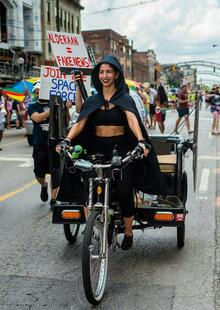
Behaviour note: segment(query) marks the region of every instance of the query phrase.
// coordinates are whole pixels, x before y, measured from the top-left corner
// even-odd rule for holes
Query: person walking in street
[[[166,116],[166,112],[168,104],[168,98],[164,88],[163,85],[158,86],[157,95],[155,99],[156,109],[155,114],[159,129],[162,134],[164,133],[165,129],[165,124],[164,124]]]
[[[12,108],[12,102],[10,98],[6,95],[5,98],[5,102],[6,118],[6,128],[9,129],[11,127],[10,122],[11,122]]]
[[[134,101],[135,105],[140,116],[141,120],[145,127],[146,121],[146,114],[144,105],[142,99],[139,94],[139,93],[136,92],[130,89],[129,88],[127,84],[126,85],[126,92],[131,96]]]
[[[153,84],[151,84],[149,89],[150,103],[150,108],[149,112],[150,116],[150,123],[149,128],[155,128],[156,126],[155,109],[156,105],[155,107],[155,99],[157,95],[157,93],[156,89],[155,89]]]
[[[188,94],[187,85],[183,84],[185,85],[182,85],[181,89],[178,95],[178,103],[177,109],[178,117],[177,117],[174,130],[177,135],[178,133],[178,127],[180,122],[183,117],[188,131],[188,134],[192,134],[194,132],[190,129],[189,112],[189,107]]]
[[[4,97],[1,91],[0,89],[0,143],[3,137],[3,134],[5,127],[4,119],[6,114],[5,107],[5,102]],[[0,151],[2,151],[2,149],[0,146]]]
[[[28,113],[30,117],[33,122],[33,150],[34,168],[34,172],[36,179],[41,186],[41,190],[40,197],[43,202],[45,202],[49,199],[48,192],[48,185],[46,179],[46,174],[51,174],[51,170],[49,156],[49,147],[48,143],[49,125],[49,117],[50,113],[49,106],[49,102],[46,100],[40,100],[39,97],[40,85],[40,81],[37,81],[33,87],[34,98],[34,103],[30,104],[28,108]],[[53,204],[56,200],[57,189],[59,185],[59,180],[51,178],[51,204]]]
[[[12,103],[12,110],[14,110],[16,114],[16,129],[21,129],[22,121],[21,114],[20,105],[19,101],[18,101],[14,99]]]
[[[28,115],[27,111],[30,104],[31,104],[32,100],[30,93],[28,89],[25,89],[24,92],[24,97],[23,101],[19,103],[20,105],[20,110],[22,125],[23,129],[25,126],[25,122],[27,119]]]
[[[219,87],[216,85],[214,85],[211,92],[210,93],[209,98],[210,106],[210,110],[213,116],[212,127],[212,129],[211,134],[216,135],[214,134],[219,134],[219,123],[220,105],[220,98]]]

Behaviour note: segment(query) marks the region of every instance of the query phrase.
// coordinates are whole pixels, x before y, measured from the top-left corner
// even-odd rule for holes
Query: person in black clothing
[[[214,85],[212,90],[210,93],[209,98],[210,106],[210,110],[213,115],[212,128],[211,134],[216,135],[214,134],[219,134],[219,124],[220,106],[220,96],[219,87],[216,85]]]
[[[146,131],[131,97],[126,92],[126,86],[123,71],[116,57],[111,55],[105,57],[99,64],[95,66],[92,72],[92,82],[98,93],[87,98],[83,105],[78,119],[69,132],[67,136],[56,148],[58,153],[64,147],[71,144],[72,140],[80,141],[89,154],[100,153],[104,154],[106,159],[111,159],[113,147],[117,144],[119,153],[123,157],[138,144],[143,150],[145,158],[146,159],[131,163],[123,169],[122,178],[117,185],[118,196],[125,226],[124,237],[121,247],[123,250],[127,250],[132,246],[133,242],[132,224],[134,217],[134,188],[150,193],[163,195],[166,194],[166,187],[160,171],[156,155],[152,147]]]
[[[51,172],[50,162],[48,141],[49,125],[49,117],[50,113],[49,106],[49,102],[44,100],[39,100],[40,83],[38,80],[33,87],[33,92],[35,96],[35,102],[29,105],[28,109],[28,113],[30,117],[33,122],[33,149],[34,167],[34,171],[36,179],[41,186],[41,192],[40,196],[42,201],[45,202],[48,200],[48,185],[46,181],[46,174],[50,174]],[[50,203],[52,207],[56,200],[57,189],[59,185],[59,181],[55,178],[51,178],[51,199]]]

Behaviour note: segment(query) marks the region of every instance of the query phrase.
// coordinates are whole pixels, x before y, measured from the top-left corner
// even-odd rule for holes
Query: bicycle
[[[120,246],[117,239],[118,234],[123,233],[124,229],[123,219],[121,215],[115,184],[121,176],[122,169],[133,160],[141,158],[141,149],[137,146],[133,151],[128,153],[126,157],[122,159],[118,154],[117,150],[113,150],[113,155],[111,161],[106,164],[102,155],[100,154],[89,156],[85,159],[76,159],[72,157],[71,151],[67,149],[62,152],[69,158],[72,164],[71,170],[77,169],[81,171],[84,179],[84,185],[87,189],[85,196],[87,199],[80,205],[60,205],[54,207],[53,214],[53,218],[55,223],[75,225],[86,223],[82,249],[82,273],[84,290],[87,299],[91,304],[96,305],[102,300],[105,291],[108,269],[108,251],[111,246],[114,253]],[[187,212],[185,207],[187,184],[183,177],[187,175],[183,169],[183,155],[191,145],[182,140],[178,136],[165,144],[163,141],[155,140],[160,146],[160,155],[164,151],[167,155],[161,155],[174,158],[174,154],[169,155],[171,151],[176,153],[175,163],[170,161],[169,165],[160,162],[160,167],[162,172],[166,177],[169,184],[169,196],[164,197],[142,194],[140,206],[136,204],[132,229],[159,228],[166,226],[177,228],[177,244],[179,248],[184,247],[185,231],[185,219]],[[84,207],[89,209],[89,215],[87,221],[85,219]],[[175,182],[171,181],[175,178]]]
[[[124,231],[124,227],[115,189],[114,184],[121,175],[121,169],[127,164],[136,159],[141,158],[141,149],[137,146],[134,151],[131,152],[123,159],[118,155],[117,150],[113,150],[113,156],[110,163],[101,163],[103,160],[103,156],[99,154],[95,155],[92,160],[79,159],[74,162],[74,167],[84,172],[95,172],[96,175],[89,177],[89,185],[87,206],[89,210],[89,215],[84,233],[84,236],[82,252],[82,271],[84,291],[88,301],[93,305],[97,305],[102,299],[105,289],[107,277],[108,263],[108,249],[110,245],[112,246],[114,251],[119,244],[117,240],[118,233],[122,233]]]

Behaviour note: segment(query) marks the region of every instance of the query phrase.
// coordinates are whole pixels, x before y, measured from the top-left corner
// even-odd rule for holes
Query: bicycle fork
[[[93,180],[94,179],[90,178],[89,183],[89,199],[88,208],[91,210],[96,210],[101,211],[101,215],[102,217],[101,219],[103,223],[103,230],[101,246],[101,253],[100,253],[102,257],[106,257],[107,250],[108,246],[108,239],[107,235],[108,231],[108,220],[109,200],[109,191],[110,185],[109,187],[110,180],[107,178],[103,179],[99,179],[99,184],[97,187],[97,201],[94,205],[93,202]],[[104,205],[101,201],[100,196],[103,191],[103,187],[104,189]],[[104,182],[104,187],[103,185]]]

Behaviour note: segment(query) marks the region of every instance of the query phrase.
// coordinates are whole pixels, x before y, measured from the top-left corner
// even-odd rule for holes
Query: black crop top
[[[122,109],[121,110],[118,106],[114,106],[113,108],[104,110],[100,108],[95,111],[94,110],[93,117],[94,126],[104,126],[108,125],[117,126],[125,126],[127,119],[126,121],[126,116]]]

